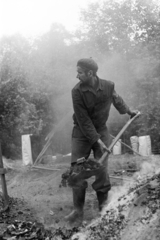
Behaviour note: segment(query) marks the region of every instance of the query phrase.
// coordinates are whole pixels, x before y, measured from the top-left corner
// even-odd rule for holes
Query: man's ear
[[[88,73],[88,74],[91,78],[93,75],[93,71],[91,69]]]

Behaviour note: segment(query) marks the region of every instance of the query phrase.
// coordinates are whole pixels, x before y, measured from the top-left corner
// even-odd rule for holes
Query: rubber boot
[[[82,221],[83,219],[83,210],[85,199],[86,188],[72,188],[73,194],[73,199],[74,209],[70,214],[65,217],[65,220],[70,222],[74,222],[74,221],[78,220]]]
[[[96,192],[99,205],[99,211],[101,211],[104,205],[108,198],[108,192],[104,193],[100,191],[98,191]]]

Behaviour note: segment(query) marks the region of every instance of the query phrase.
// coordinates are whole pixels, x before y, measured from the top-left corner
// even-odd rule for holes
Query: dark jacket
[[[106,126],[106,121],[108,120],[110,108],[112,103],[119,112],[120,114],[124,114],[129,111],[129,107],[125,103],[122,98],[118,95],[114,89],[114,83],[110,81],[101,79],[97,77],[98,79],[98,86],[96,91],[92,87],[84,85],[80,82],[72,89],[72,98],[74,111],[73,118],[74,124],[78,126],[85,137],[93,144],[100,138],[99,130]]]

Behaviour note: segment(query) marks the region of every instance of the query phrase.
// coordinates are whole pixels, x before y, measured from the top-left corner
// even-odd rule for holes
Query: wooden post
[[[3,167],[2,153],[1,148],[1,142],[0,144],[0,172],[1,178],[2,190],[4,201],[4,208],[7,208],[9,204],[9,200],[8,196],[6,183],[5,176],[6,171],[5,170]]]

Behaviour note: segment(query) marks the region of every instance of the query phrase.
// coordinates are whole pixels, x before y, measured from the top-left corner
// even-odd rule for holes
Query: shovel
[[[104,166],[107,166],[108,157],[111,152],[112,149],[117,142],[120,138],[124,132],[134,120],[138,117],[139,117],[140,113],[139,111],[135,116],[127,121],[127,122],[118,134],[105,152],[102,156],[98,161],[82,158],[77,160],[77,166],[80,165],[80,170],[77,174],[77,172],[72,172],[71,176],[70,177],[70,181],[75,183],[75,182],[80,180],[81,179],[87,179],[91,177],[96,175]],[[93,170],[92,166],[92,162],[96,163],[96,166]],[[90,165],[92,167],[86,168],[88,167],[85,167]]]
[[[104,165],[107,160],[110,153],[114,146],[120,138],[124,132],[135,119],[140,116],[141,113],[139,112],[132,118],[130,118],[118,134],[114,139],[108,148],[108,149],[102,156],[98,161],[98,162],[100,165]]]

